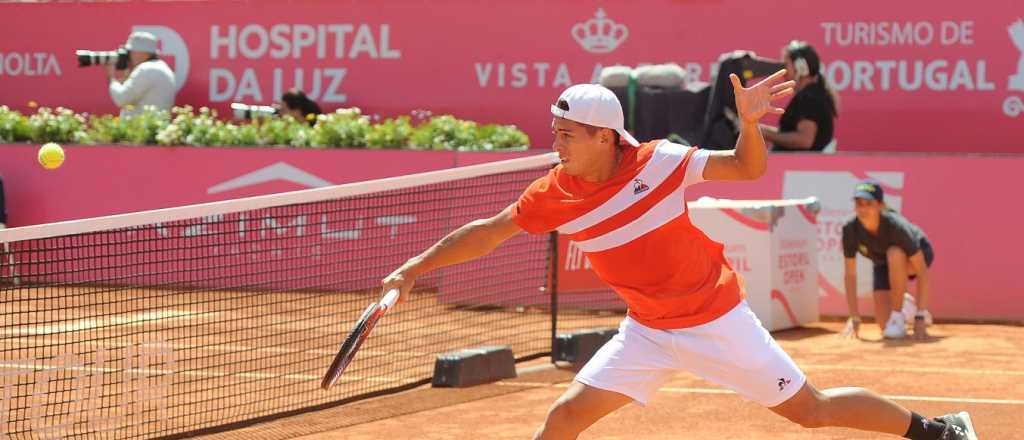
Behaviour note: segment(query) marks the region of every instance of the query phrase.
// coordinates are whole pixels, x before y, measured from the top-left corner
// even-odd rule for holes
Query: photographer
[[[822,151],[833,139],[834,126],[832,121],[838,116],[837,99],[820,70],[821,66],[820,59],[812,46],[805,42],[794,40],[783,49],[783,57],[788,79],[796,81],[796,94],[787,106],[780,120],[780,126],[777,128],[761,124],[761,132],[767,140],[773,143],[773,151]]]
[[[174,73],[166,63],[158,58],[157,39],[153,34],[146,32],[133,32],[124,48],[129,51],[129,63],[128,70],[116,70],[113,65],[107,65],[106,70],[110,96],[114,102],[121,110],[121,117],[127,118],[142,113],[144,106],[152,106],[164,110],[170,110],[174,104],[176,85]]]
[[[307,96],[304,92],[296,88],[292,88],[283,94],[280,101],[279,106],[281,116],[289,115],[298,121],[305,121],[311,125],[315,125],[316,121],[316,116],[323,114],[318,104]]]

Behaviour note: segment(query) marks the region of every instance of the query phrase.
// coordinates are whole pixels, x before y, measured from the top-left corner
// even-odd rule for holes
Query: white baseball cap
[[[125,47],[127,49],[131,51],[135,51],[151,53],[155,54],[158,53],[157,46],[157,38],[154,34],[147,32],[143,32],[133,32],[130,36]]]
[[[578,84],[568,88],[560,95],[556,104],[551,106],[552,115],[580,123],[593,126],[613,129],[633,147],[639,147],[639,143],[624,127],[624,117],[620,102],[612,91],[598,84]]]

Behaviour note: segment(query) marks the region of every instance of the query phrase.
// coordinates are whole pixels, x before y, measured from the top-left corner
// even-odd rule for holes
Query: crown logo
[[[587,51],[593,53],[608,53],[614,51],[629,35],[628,29],[625,25],[617,23],[607,17],[603,9],[599,8],[595,13],[595,17],[585,22],[575,24],[572,28],[572,37]]]

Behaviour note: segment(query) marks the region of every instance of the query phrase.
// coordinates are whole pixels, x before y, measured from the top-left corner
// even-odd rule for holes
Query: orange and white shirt
[[[658,329],[673,329],[697,326],[714,320],[738,305],[744,295],[741,280],[724,256],[722,244],[713,241],[690,222],[684,197],[685,187],[703,181],[703,171],[710,152],[663,141],[648,142],[637,148],[626,148],[614,177],[602,182],[588,182],[566,174],[560,165],[532,183],[520,197],[513,211],[513,221],[528,233],[543,233],[557,230],[575,242],[588,258],[596,274],[625,300],[632,318],[646,326]]]

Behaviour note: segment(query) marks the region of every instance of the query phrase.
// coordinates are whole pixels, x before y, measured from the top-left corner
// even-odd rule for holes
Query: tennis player
[[[623,298],[630,309],[616,336],[597,352],[553,406],[534,437],[538,439],[572,439],[602,417],[633,401],[643,405],[676,371],[687,371],[732,390],[805,427],[844,427],[891,434],[917,440],[976,439],[969,415],[965,412],[927,419],[861,387],[817,390],[760,323],[747,304],[741,280],[724,257],[722,244],[712,241],[689,221],[683,192],[688,186],[711,180],[737,181],[758,179],[767,167],[766,147],[757,123],[766,113],[783,113],[770,102],[793,93],[793,81],[783,82],[784,69],[746,89],[735,75],[731,76],[742,126],[735,150],[712,152],[661,141],[640,144],[624,129],[622,107],[611,90],[592,84],[575,85],[565,90],[551,108],[555,150],[562,162],[530,185],[517,201],[492,218],[475,220],[459,228],[422,253],[408,261],[381,281],[384,289],[399,288],[403,296],[413,287],[415,278],[431,270],[479,258],[522,231],[537,234],[556,230],[576,242],[592,263],[593,270]]]

